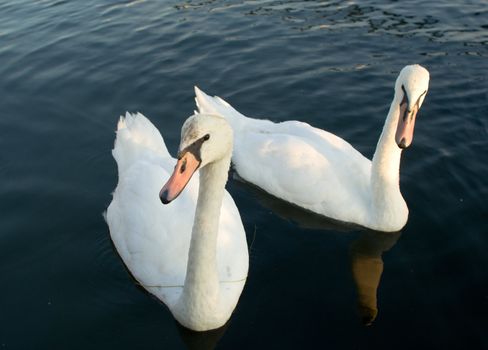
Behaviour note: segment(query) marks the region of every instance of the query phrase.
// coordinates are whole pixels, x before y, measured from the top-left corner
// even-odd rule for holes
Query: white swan
[[[237,207],[225,188],[232,151],[233,139],[232,129],[222,117],[202,114],[190,116],[183,126],[178,162],[170,156],[160,134],[153,124],[141,114],[127,114],[119,120],[113,155],[118,164],[119,180],[106,214],[106,218],[115,247],[133,276],[146,289],[166,304],[176,319],[184,326],[193,330],[202,331],[218,328],[227,322],[238,301],[246,280],[248,269],[248,251],[244,228]],[[191,176],[199,168],[200,179]],[[166,206],[161,203],[169,203],[179,195],[178,199]],[[167,179],[166,185],[160,189]]]
[[[379,231],[398,231],[405,225],[408,217],[408,208],[399,190],[399,168],[402,149],[408,147],[412,141],[416,115],[426,95],[429,81],[429,72],[419,65],[411,65],[403,68],[396,81],[394,97],[372,161],[367,159],[344,140],[328,132],[297,121],[274,123],[268,120],[260,120],[248,118],[239,113],[226,102],[218,97],[210,97],[195,87],[197,105],[201,113],[214,113],[222,115],[228,120],[234,130],[235,138],[235,145],[232,159],[236,170],[243,179],[260,187],[274,196],[314,212],[337,220],[354,223]]]

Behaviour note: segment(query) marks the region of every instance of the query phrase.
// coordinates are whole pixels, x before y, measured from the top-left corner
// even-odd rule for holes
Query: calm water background
[[[186,347],[232,349],[298,348],[363,349],[418,348],[488,348],[488,158],[488,8],[486,0],[385,2],[363,1],[106,1],[2,0],[0,6],[0,349],[178,349]],[[413,146],[404,152],[401,170],[401,188],[411,211],[409,221],[400,236],[386,236],[338,227],[307,229],[275,200],[232,178],[227,186],[239,207],[251,247],[249,280],[229,324],[222,331],[197,336],[178,327],[167,308],[135,285],[112,246],[102,215],[109,203],[117,180],[116,165],[110,154],[118,116],[128,110],[144,112],[161,131],[172,154],[176,153],[181,125],[194,109],[193,85],[225,98],[245,114],[279,121],[297,118],[340,135],[371,158],[392,97],[394,81],[402,66],[420,62],[431,71],[430,89],[419,116]],[[378,316],[371,326],[363,325],[351,266],[357,251],[378,265],[383,252],[384,270],[378,290]]]

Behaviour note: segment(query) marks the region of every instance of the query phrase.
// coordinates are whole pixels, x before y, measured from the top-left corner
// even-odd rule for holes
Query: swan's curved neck
[[[218,161],[211,163],[200,169],[200,181],[199,192],[191,238],[185,282],[179,302],[189,313],[204,314],[206,310],[214,309],[219,303],[219,280],[217,264],[217,240],[221,208],[230,164],[230,151],[228,156]]]
[[[382,133],[378,142],[372,163],[372,172],[374,180],[385,181],[396,183],[398,183],[399,177],[399,171],[401,154],[401,150],[397,145],[395,141],[395,134],[398,123],[400,108],[396,98],[392,102],[389,112],[384,125]]]
[[[387,220],[384,216],[399,217],[391,212],[406,212],[408,216],[408,210],[400,192],[399,183],[399,177],[401,154],[402,150],[398,146],[395,141],[395,135],[400,113],[400,98],[396,95],[391,104],[389,112],[384,125],[382,133],[378,142],[372,162],[371,179],[373,206],[376,212],[376,218],[377,222]]]

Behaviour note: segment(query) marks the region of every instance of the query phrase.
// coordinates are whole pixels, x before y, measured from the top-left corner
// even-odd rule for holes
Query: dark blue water
[[[330,349],[452,348],[488,349],[488,158],[488,8],[485,1],[430,2],[318,1],[220,1],[2,0],[0,10],[0,349],[178,349],[182,348],[259,349],[325,348]],[[102,216],[117,182],[116,165],[110,154],[117,118],[127,110],[145,113],[161,131],[172,154],[176,154],[181,124],[194,110],[193,85],[225,98],[245,114],[279,121],[297,119],[334,132],[371,158],[392,97],[394,81],[402,66],[412,63],[422,63],[431,73],[430,90],[420,112],[413,145],[403,155],[400,186],[410,209],[410,220],[400,235],[383,235],[324,223],[309,217],[232,178],[227,185],[240,210],[250,244],[250,269],[248,281],[234,315],[223,330],[197,335],[178,327],[167,308],[133,283],[112,245]]]

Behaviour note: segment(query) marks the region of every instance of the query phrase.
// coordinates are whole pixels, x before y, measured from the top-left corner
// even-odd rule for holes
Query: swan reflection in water
[[[401,237],[401,231],[393,233],[388,233],[370,230],[354,224],[342,222],[318,215],[281,200],[269,194],[257,187],[247,182],[234,173],[233,177],[237,180],[238,186],[242,187],[254,197],[257,201],[283,219],[292,221],[302,228],[307,229],[345,232],[360,231],[358,238],[351,242],[349,250],[351,270],[356,290],[359,315],[363,324],[369,327],[374,321],[378,313],[377,293],[384,267],[382,255],[393,247]]]
[[[368,326],[372,324],[378,314],[377,299],[377,291],[383,271],[384,265],[382,254],[392,248],[399,239],[401,232],[393,233],[385,233],[372,231],[368,231],[363,233],[360,237],[353,241],[350,247],[350,257],[352,274],[356,288],[358,303],[358,308],[363,324]]]

